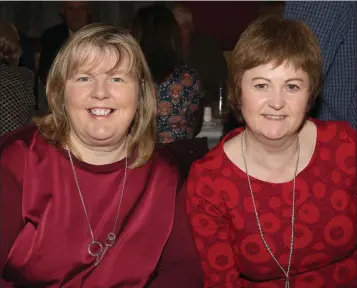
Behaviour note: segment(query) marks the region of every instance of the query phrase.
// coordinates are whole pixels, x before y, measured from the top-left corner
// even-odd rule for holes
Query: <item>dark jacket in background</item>
[[[45,100],[43,85],[38,81],[33,72],[24,67],[10,66],[4,64],[0,64],[0,135],[1,135],[21,127],[31,122],[32,116],[43,114],[43,110],[47,111],[47,106],[43,102],[41,106],[42,110],[35,111],[36,98],[36,94],[40,94],[38,98]]]
[[[63,23],[50,28],[43,32],[41,39],[42,50],[39,62],[38,74],[43,83],[46,83],[47,76],[53,62],[58,52],[69,36],[69,32],[68,28],[66,24]]]
[[[212,104],[213,101],[217,101],[219,96],[219,87],[221,82],[226,83],[228,73],[227,64],[223,54],[223,51],[219,44],[213,39],[207,36],[194,32],[191,37],[190,49],[187,58],[185,62],[189,67],[194,68],[197,72],[201,81],[202,90],[204,91],[204,98],[205,104]]]
[[[35,61],[35,52],[31,43],[27,36],[21,33],[19,35],[22,52],[19,62],[18,66],[22,67],[26,67],[34,73],[36,72]]]

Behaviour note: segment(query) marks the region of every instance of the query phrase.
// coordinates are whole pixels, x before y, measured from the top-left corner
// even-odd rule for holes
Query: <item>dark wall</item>
[[[191,10],[193,14],[193,18],[197,31],[215,38],[220,41],[224,50],[232,50],[234,47],[241,33],[244,31],[248,24],[258,16],[262,3],[260,2],[237,1],[233,2],[219,1],[210,2],[204,1],[201,2],[195,1],[179,2]]]

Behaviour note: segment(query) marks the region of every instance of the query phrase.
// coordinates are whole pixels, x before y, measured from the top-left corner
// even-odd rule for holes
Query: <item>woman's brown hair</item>
[[[322,59],[318,42],[312,31],[307,25],[302,22],[284,19],[278,16],[268,16],[256,20],[243,32],[233,51],[230,66],[230,91],[229,96],[231,108],[235,111],[237,117],[240,115],[241,91],[241,82],[244,72],[261,65],[273,62],[277,67],[286,61],[296,69],[301,69],[308,74],[310,86],[309,88],[310,96],[308,103],[307,110],[311,108],[314,103],[319,92],[322,76]]]

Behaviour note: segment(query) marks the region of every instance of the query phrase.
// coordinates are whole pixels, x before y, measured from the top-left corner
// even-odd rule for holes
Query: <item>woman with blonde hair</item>
[[[145,60],[138,44],[130,34],[117,28],[100,24],[94,24],[85,27],[73,35],[56,57],[48,77],[47,92],[51,113],[37,120],[37,125],[20,129],[0,139],[1,231],[0,270],[2,287],[189,287],[201,287],[201,270],[186,217],[182,187],[183,182],[173,161],[164,149],[155,149],[155,87]]]
[[[335,121],[327,122],[308,118],[307,114],[318,95],[322,71],[322,61],[318,43],[310,28],[302,22],[269,17],[257,20],[249,26],[241,36],[233,52],[231,79],[232,83],[231,104],[237,115],[242,115],[245,125],[227,134],[218,146],[193,165],[188,181],[187,209],[204,272],[204,287],[295,288],[321,287],[328,288],[356,288],[356,230],[356,132],[347,122]]]

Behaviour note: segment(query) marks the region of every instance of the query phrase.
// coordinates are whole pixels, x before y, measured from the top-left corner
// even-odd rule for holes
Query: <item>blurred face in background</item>
[[[62,15],[69,29],[73,32],[75,32],[90,23],[91,10],[90,9],[88,2],[74,1],[68,1],[70,2],[65,2],[62,7]]]
[[[189,23],[184,23],[180,24],[179,22],[180,29],[182,40],[183,46],[185,47],[189,45],[191,35],[193,28],[192,30],[192,25]]]
[[[179,25],[180,29],[183,47],[185,48],[189,45],[190,41],[191,35],[194,29],[194,27],[192,19],[192,15],[190,11],[186,8],[181,7],[177,7],[172,10],[172,11],[175,17],[175,18]]]
[[[7,65],[17,65],[22,52],[19,37],[17,30],[13,24],[9,22],[4,21],[0,21],[0,63],[3,63]]]

